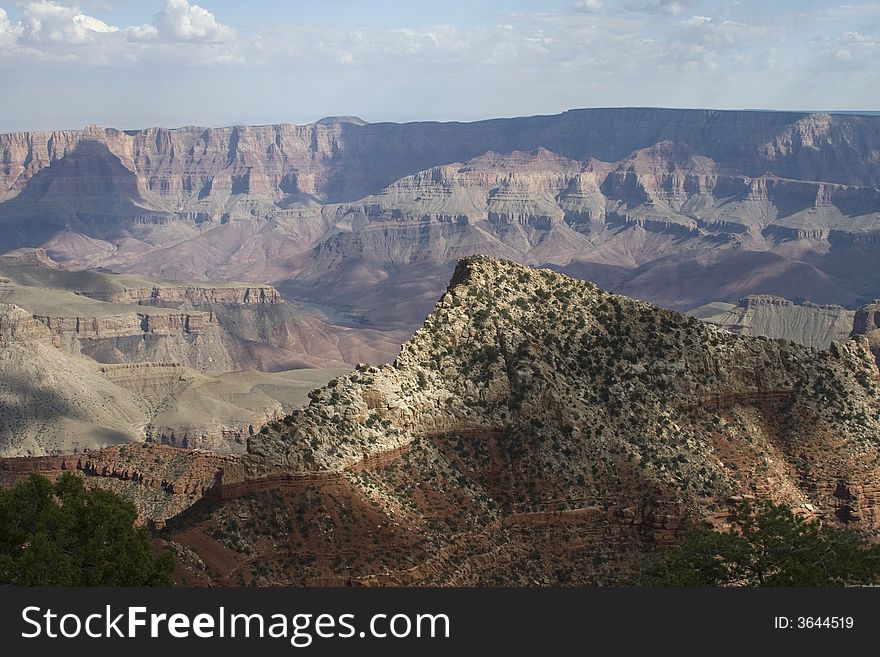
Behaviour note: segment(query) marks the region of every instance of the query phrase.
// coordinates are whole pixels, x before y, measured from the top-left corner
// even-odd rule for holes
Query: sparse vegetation
[[[795,514],[787,506],[764,502],[755,507],[747,503],[739,505],[732,527],[724,532],[705,526],[695,526],[686,531],[675,546],[655,562],[649,562],[638,581],[644,585],[678,586],[831,586],[876,584],[880,581],[880,545],[854,530],[846,530],[820,524],[818,520],[807,520]]]

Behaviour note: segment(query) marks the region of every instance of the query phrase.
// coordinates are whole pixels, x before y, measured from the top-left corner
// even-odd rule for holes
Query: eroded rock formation
[[[276,284],[285,296],[323,304],[360,324],[408,333],[420,324],[460,257],[480,253],[554,268],[628,295],[682,310],[715,301],[732,303],[749,294],[770,294],[853,308],[873,298],[880,281],[875,263],[880,242],[880,118],[874,116],[641,109],[594,109],[548,116],[461,123],[366,124],[338,120],[310,125],[123,131],[93,127],[84,131],[0,135],[0,247],[43,246],[67,268],[106,267],[113,270],[181,280],[245,280]],[[378,352],[388,353],[377,334],[360,333]]]
[[[880,530],[877,502],[880,489],[880,374],[863,337],[836,343],[823,352],[782,340],[740,336],[660,308],[605,292],[592,284],[483,257],[461,260],[446,293],[392,365],[364,366],[311,394],[311,404],[250,437],[247,453],[223,467],[216,502],[169,521],[169,537],[200,554],[218,583],[330,584],[350,580],[363,584],[509,584],[615,582],[641,553],[673,539],[688,517],[723,524],[733,504],[745,497],[770,498],[823,521]]]

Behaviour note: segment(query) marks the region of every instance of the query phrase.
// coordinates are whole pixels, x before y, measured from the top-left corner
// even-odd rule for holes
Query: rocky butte
[[[311,404],[251,436],[246,453],[222,466],[217,485],[202,501],[167,523],[165,537],[186,548],[188,581],[221,584],[431,584],[435,585],[615,583],[641,554],[673,539],[687,517],[723,523],[735,502],[747,497],[769,498],[829,522],[880,530],[880,450],[880,374],[864,337],[835,342],[823,352],[782,340],[737,335],[645,302],[635,301],[562,275],[485,257],[463,258],[435,309],[391,365],[362,366],[311,394]]]

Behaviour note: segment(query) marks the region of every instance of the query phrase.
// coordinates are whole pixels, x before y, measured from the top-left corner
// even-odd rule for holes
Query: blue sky
[[[357,114],[370,121],[455,120],[558,112],[578,106],[637,106],[850,110],[880,110],[880,2],[729,0],[410,0],[406,2],[387,0],[199,0],[0,0],[0,73],[4,97],[0,114],[0,131],[78,127],[92,123],[128,128],[158,125],[307,122],[332,114]]]

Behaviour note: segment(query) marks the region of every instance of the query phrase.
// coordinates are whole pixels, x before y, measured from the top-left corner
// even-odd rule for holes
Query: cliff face
[[[857,313],[834,305],[818,305],[807,302],[798,304],[783,298],[769,295],[755,295],[742,298],[738,304],[712,303],[690,310],[687,314],[740,334],[790,340],[817,349],[827,349],[833,342],[846,340],[853,332],[853,324]]]
[[[560,275],[477,256],[460,261],[447,292],[392,365],[361,367],[311,394],[311,404],[252,436],[242,458],[225,466],[211,511],[171,520],[168,535],[212,562],[214,581],[225,583],[300,584],[341,582],[348,578],[360,583],[505,584],[615,582],[638,555],[672,539],[687,518],[704,518],[722,525],[735,501],[754,496],[785,502],[803,514],[880,529],[879,373],[863,338],[837,343],[821,352],[788,342],[736,335],[646,303],[630,300]],[[261,572],[239,567],[255,552],[266,566]],[[253,519],[255,529],[241,526],[239,517]]]
[[[201,305],[206,304],[257,305],[283,304],[284,300],[273,286],[240,286],[234,287],[212,286],[186,286],[164,285],[145,288],[110,290],[77,290],[77,294],[109,303],[148,305],[160,307],[176,307],[183,304]]]
[[[597,282],[617,292],[680,309],[757,294],[805,298],[815,303],[856,307],[873,298],[880,276],[874,264],[880,244],[880,116],[644,109],[572,110],[561,115],[458,123],[367,124],[334,122],[303,126],[155,129],[127,132],[95,127],[79,132],[0,135],[0,247],[43,246],[65,269],[104,267],[117,272],[183,280],[248,280],[276,284],[287,295],[329,306],[374,327],[411,332],[426,315],[458,258],[479,253],[555,269]],[[272,288],[199,292],[130,285],[93,297],[156,305],[235,303],[272,304]],[[362,334],[375,351],[374,336]]]
[[[852,336],[864,336],[868,341],[879,366],[880,366],[880,302],[875,301],[860,308],[856,311],[852,331]]]
[[[0,160],[4,163],[0,185],[7,200],[25,188],[29,180],[46,167],[74,153],[85,142],[101,143],[136,179],[138,194],[172,200],[199,197],[206,212],[220,208],[217,199],[240,193],[275,199],[308,194],[329,201],[352,200],[378,191],[403,176],[443,163],[468,160],[488,152],[530,151],[542,146],[571,159],[615,161],[665,140],[680,142],[720,163],[756,176],[769,171],[782,177],[874,186],[880,185],[880,132],[878,119],[866,116],[688,110],[624,109],[573,110],[556,116],[493,120],[470,123],[353,124],[345,123],[219,128],[148,129],[130,132],[94,127],[85,130],[0,135]]]
[[[112,489],[136,504],[141,522],[151,521],[161,527],[165,520],[192,505],[212,489],[223,465],[234,461],[234,456],[190,451],[149,444],[133,444],[70,455],[9,458],[0,458],[0,486],[11,486],[25,479],[32,473],[37,473],[54,480],[67,471],[83,477],[88,485]]]

